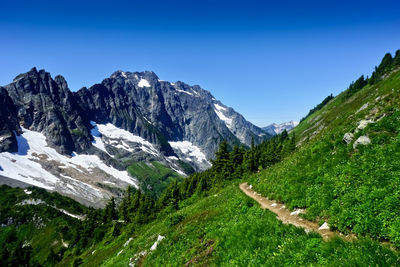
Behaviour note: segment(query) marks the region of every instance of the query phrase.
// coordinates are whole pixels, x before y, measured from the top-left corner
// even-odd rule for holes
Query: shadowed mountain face
[[[9,96],[8,93],[4,88],[0,87],[0,122],[1,120],[0,129],[0,152],[10,151],[11,152],[17,152],[18,150],[17,141],[14,132],[19,132],[19,126],[18,122],[17,109],[12,100]]]
[[[117,71],[100,83],[73,93],[62,76],[57,76],[53,79],[49,73],[34,68],[28,72],[17,76],[10,84],[0,88],[0,119],[5,122],[0,127],[0,175],[22,182],[39,186],[71,196],[85,204],[92,204],[113,196],[119,196],[128,184],[152,190],[130,171],[128,167],[139,162],[147,163],[156,161],[184,176],[193,171],[205,170],[211,166],[210,161],[222,140],[227,140],[231,146],[238,144],[250,146],[252,139],[257,144],[271,135],[247,121],[241,115],[214,98],[209,92],[197,86],[190,86],[182,82],[173,83],[162,81],[152,72],[127,72]]]
[[[224,106],[209,93],[198,86],[190,86],[181,82],[171,83],[159,80],[157,76],[152,72],[135,73],[118,71],[100,84],[96,84],[88,89],[84,88],[78,91],[75,95],[82,108],[91,116],[91,120],[98,122],[110,122],[117,126],[136,134],[155,144],[160,145],[162,151],[169,155],[173,155],[173,151],[166,141],[188,141],[201,148],[208,158],[212,157],[220,142],[225,138],[231,144],[243,143],[249,146],[253,137],[257,143],[265,138],[264,131],[248,122],[239,114],[232,109]]]
[[[34,67],[32,70],[24,74],[17,76],[12,83],[4,87],[13,101],[17,111],[18,120],[22,127],[44,133],[50,146],[54,147],[59,153],[66,154],[71,154],[73,151],[82,152],[90,148],[91,144],[90,127],[91,127],[89,122],[76,102],[65,80],[62,76],[56,76],[54,80],[51,78],[50,74],[42,70],[38,72]]]

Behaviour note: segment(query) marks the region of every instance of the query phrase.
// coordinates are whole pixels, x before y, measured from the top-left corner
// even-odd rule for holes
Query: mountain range
[[[130,166],[143,161],[153,168],[152,162],[156,161],[184,177],[194,171],[203,171],[209,167],[220,142],[225,139],[230,146],[239,145],[250,146],[252,140],[257,144],[271,137],[270,133],[248,122],[243,116],[214,98],[211,93],[196,85],[192,86],[179,81],[174,83],[160,80],[153,71],[131,72],[117,71],[100,83],[72,92],[68,87],[66,80],[60,75],[53,77],[44,70],[33,68],[29,72],[18,75],[11,83],[0,88],[0,117],[2,122],[0,129],[0,176],[11,179],[3,179],[3,183],[12,183],[16,181],[56,191],[89,205],[103,206],[106,200],[113,196],[120,196],[128,185],[138,188],[152,189],[152,185],[146,184],[139,177],[128,171]]]
[[[262,128],[264,131],[271,135],[276,135],[282,133],[284,130],[289,131],[295,127],[299,124],[298,122],[291,120],[293,121],[286,122],[279,124],[274,123]]]
[[[3,151],[0,155],[1,174],[0,183],[9,183],[16,187],[0,185],[0,265],[11,266],[233,266],[282,266],[398,266],[400,261],[400,222],[399,218],[400,172],[398,161],[400,154],[400,49],[393,58],[389,52],[368,79],[362,76],[337,96],[329,95],[303,118],[298,126],[287,133],[279,134],[248,148],[231,146],[236,143],[220,142],[214,157],[209,158],[202,148],[184,139],[168,140],[162,144],[151,140],[151,133],[139,135],[138,122],[124,121],[131,114],[143,114],[139,105],[123,107],[119,99],[124,95],[127,103],[134,93],[119,92],[120,85],[109,85],[108,80],[101,84],[72,94],[59,88],[60,79],[39,79],[38,86],[22,85],[10,84],[11,88],[0,88],[0,110]],[[130,185],[119,199],[111,198],[103,208],[93,209],[55,192],[60,188],[79,192],[89,204],[97,198],[122,194],[122,188]],[[211,107],[219,121],[226,126],[229,108],[211,98]],[[194,159],[213,162],[211,167],[183,178],[178,172],[192,172]],[[69,130],[71,143],[55,138],[49,142],[53,132]],[[149,78],[142,79],[137,72],[137,88],[150,89]],[[156,139],[174,128],[157,126]],[[148,113],[141,117],[151,125],[165,125],[154,121]],[[20,188],[24,181],[40,187]],[[45,77],[45,72],[35,71],[30,79],[34,80],[36,72]],[[118,72],[114,75],[130,76],[136,74]],[[186,90],[185,95],[195,97],[196,93]],[[162,109],[159,101],[148,103]],[[90,142],[85,143],[85,129]],[[222,109],[224,117],[217,114]]]

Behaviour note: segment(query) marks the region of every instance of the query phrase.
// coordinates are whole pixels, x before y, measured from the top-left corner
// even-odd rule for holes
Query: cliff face
[[[8,92],[4,88],[0,87],[0,122],[1,120],[0,129],[0,152],[14,152],[18,151],[17,141],[15,134],[19,132],[19,124],[17,114],[17,110],[12,99],[9,97]]]
[[[15,106],[17,111],[18,120],[22,127],[41,132],[45,135],[50,146],[54,147],[59,153],[66,154],[71,154],[73,151],[82,152],[90,148],[91,145],[90,126],[89,122],[76,102],[71,92],[68,88],[65,79],[61,76],[56,76],[53,81],[49,73],[42,70],[38,72],[34,67],[32,70],[24,74],[17,76],[12,83],[4,87],[7,91]]]
[[[57,76],[53,79],[47,71],[33,69],[28,72],[17,76],[10,84],[0,88],[0,120],[5,123],[0,124],[0,175],[21,182],[38,186],[70,196],[85,204],[101,206],[107,198],[120,196],[128,185],[150,190],[145,178],[137,177],[127,171],[129,167],[142,162],[148,163],[157,162],[183,176],[195,171],[201,171],[211,167],[210,162],[218,148],[220,142],[226,139],[231,146],[237,144],[250,145],[252,139],[257,144],[269,136],[259,128],[246,121],[241,115],[217,100],[207,91],[197,86],[190,86],[182,82],[173,83],[162,81],[152,72],[126,72],[118,71],[100,83],[73,93],[62,76]]]
[[[257,144],[267,136],[264,131],[248,122],[239,114],[232,109],[224,106],[207,91],[202,89],[198,86],[190,86],[181,82],[172,83],[160,80],[153,72],[134,72],[136,73],[118,71],[100,84],[96,84],[88,89],[84,88],[75,93],[76,98],[87,114],[92,114],[91,119],[97,122],[110,122],[117,126],[139,135],[153,143],[160,145],[162,150],[169,155],[174,154],[170,147],[165,141],[188,141],[201,148],[208,158],[212,158],[220,143],[224,138],[231,144],[243,143],[249,146],[253,137]]]

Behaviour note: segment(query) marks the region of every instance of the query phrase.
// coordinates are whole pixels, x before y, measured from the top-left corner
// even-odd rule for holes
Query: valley
[[[2,89],[5,103],[12,107],[0,115],[12,118],[1,129],[0,175],[25,185],[24,189],[1,185],[0,236],[1,247],[0,260],[7,266],[24,265],[65,266],[396,266],[400,263],[399,244],[399,204],[400,186],[398,161],[400,150],[400,50],[393,57],[386,55],[368,79],[362,76],[337,96],[330,95],[308,113],[295,128],[272,134],[251,124],[232,109],[225,106],[200,87],[161,81],[152,72],[136,73],[118,71],[101,83],[73,93],[66,89],[57,95],[53,92],[66,87],[60,78],[51,79],[48,73],[35,70],[17,77],[12,84]],[[68,112],[40,111],[42,100],[63,104]],[[52,122],[55,118],[66,123],[62,125],[70,136],[60,141],[52,135],[59,132]],[[16,97],[22,89],[36,105],[33,111],[23,103],[27,99]],[[34,83],[36,78],[50,82],[48,87]],[[290,122],[274,129],[282,129],[296,123]],[[38,87],[42,95],[36,99],[35,91]],[[31,89],[21,84],[35,84]],[[201,108],[205,117],[197,115]]]

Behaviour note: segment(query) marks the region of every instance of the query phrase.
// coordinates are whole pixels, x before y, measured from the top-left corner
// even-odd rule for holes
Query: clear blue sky
[[[72,91],[100,82],[116,70],[138,71],[152,70],[163,80],[173,81],[180,80],[190,84],[197,84],[210,91],[215,97],[244,115],[248,120],[260,126],[291,120],[298,120],[330,93],[337,94],[362,74],[369,75],[386,52],[393,52],[400,47],[400,4],[395,1],[339,1],[252,1],[212,1],[208,0],[196,1],[100,1],[15,1],[1,0],[0,5],[0,85],[9,84],[17,74],[28,71],[32,67],[43,68],[55,75],[64,75]]]

